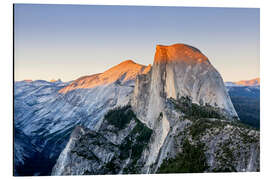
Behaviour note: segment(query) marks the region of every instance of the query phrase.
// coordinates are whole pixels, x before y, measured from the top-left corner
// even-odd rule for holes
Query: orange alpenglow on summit
[[[195,63],[200,62],[204,62],[208,60],[208,58],[204,55],[198,49],[188,45],[184,44],[175,44],[173,45],[167,46],[161,45],[157,45],[156,47],[155,62],[160,63],[160,62],[173,61],[187,61]]]
[[[251,86],[260,85],[260,78],[256,78],[254,79],[248,80],[244,80],[236,82],[235,83],[235,84],[240,85],[247,86]]]
[[[103,85],[111,84],[115,82],[120,79],[122,83],[130,80],[134,80],[138,74],[146,74],[151,69],[151,65],[146,66],[139,64],[138,64],[131,60],[127,60],[113,67],[102,73],[86,76],[79,78],[73,82],[69,85],[59,90],[59,93],[66,93],[73,90],[78,89],[88,88],[92,88]]]
[[[30,79],[25,79],[24,82],[32,82],[32,80]]]

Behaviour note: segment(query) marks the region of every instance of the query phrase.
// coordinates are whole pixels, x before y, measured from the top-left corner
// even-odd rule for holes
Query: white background
[[[212,179],[253,179],[270,179],[270,154],[269,146],[270,142],[270,121],[269,117],[270,109],[269,103],[270,99],[270,90],[269,86],[270,70],[270,41],[269,37],[270,31],[270,4],[268,0],[165,0],[91,0],[48,0],[44,1],[40,0],[12,0],[14,1],[1,0],[0,5],[0,79],[0,139],[0,179],[12,179],[13,165],[13,151],[12,147],[13,141],[13,133],[12,129],[13,117],[13,47],[13,3],[31,3],[64,4],[87,4],[120,5],[143,5],[176,6],[188,6],[211,7],[255,7],[261,9],[261,18],[260,51],[261,49],[260,62],[261,92],[261,173],[216,173],[194,174],[181,174],[159,175],[116,175],[94,176],[80,176],[79,179],[125,179],[136,179],[140,178],[145,179]],[[64,177],[38,177],[36,178],[49,179],[77,179],[78,176]],[[34,179],[34,177],[25,177],[22,179]]]

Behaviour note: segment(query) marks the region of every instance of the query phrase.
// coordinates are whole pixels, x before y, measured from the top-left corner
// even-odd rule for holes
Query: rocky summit
[[[102,86],[105,90],[112,81],[125,86],[131,76],[136,78],[131,93],[124,93],[126,103],[120,103],[107,110],[96,122],[95,128],[91,128],[81,125],[75,128],[52,170],[52,175],[126,174],[145,173],[229,172],[247,172],[260,170],[260,154],[259,131],[241,123],[225,87],[221,76],[202,52],[196,48],[185,44],[176,44],[169,46],[157,45],[153,66],[136,68],[132,66],[132,70],[127,68],[125,73],[120,73],[131,61],[124,62],[123,67],[111,72],[104,72],[104,77],[99,74],[79,79],[60,90],[60,94],[68,94],[86,88],[97,88],[87,85],[92,81],[95,86],[100,85],[98,80],[102,79]],[[117,98],[122,98],[121,92]]]

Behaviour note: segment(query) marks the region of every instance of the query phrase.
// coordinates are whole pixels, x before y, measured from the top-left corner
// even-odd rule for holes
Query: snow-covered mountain
[[[236,82],[234,83],[236,84],[246,86],[260,86],[260,78],[256,78],[254,79],[248,80],[244,80]]]
[[[112,174],[133,173],[196,172],[259,171],[259,132],[239,124],[238,117],[221,77],[217,70],[212,66],[207,57],[196,48],[183,44],[177,44],[170,46],[157,45],[153,67],[146,73],[138,74],[135,84],[126,106],[111,109],[95,129],[90,129],[83,126],[77,126],[73,132],[66,146],[60,155],[52,171],[52,175]],[[89,80],[99,84],[97,74]],[[83,87],[84,83],[80,80],[79,87]],[[76,83],[68,88],[76,88]],[[68,94],[70,89],[66,88]]]
[[[238,86],[242,86],[240,85],[235,84],[237,83],[232,82],[226,82],[224,83],[226,87]]]
[[[25,81],[15,82],[14,91],[14,122],[15,128],[30,138],[33,145],[38,147],[37,151],[48,158],[51,161],[55,161],[59,154],[65,146],[68,140],[70,134],[76,125],[80,125],[92,129],[96,129],[102,121],[104,115],[108,110],[118,106],[122,106],[128,103],[132,94],[135,82],[135,78],[139,74],[147,73],[151,68],[151,66],[145,66],[137,64],[130,60],[128,60],[102,73],[94,75],[82,77],[72,82],[64,83],[60,81],[50,82],[40,80],[36,81]],[[18,141],[15,135],[15,148]],[[21,162],[22,158],[17,160]]]
[[[247,80],[243,80],[235,82],[225,82],[225,85],[228,86],[260,86],[260,78],[254,78],[256,79]]]

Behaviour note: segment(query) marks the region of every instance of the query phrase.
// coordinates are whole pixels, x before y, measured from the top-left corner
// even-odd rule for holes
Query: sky
[[[260,53],[260,10],[256,8],[213,8],[191,7],[164,7],[142,6],[105,6],[83,5],[59,5],[15,4],[14,9],[14,81],[29,79],[36,80],[41,79],[45,80],[58,79],[65,81],[73,80],[85,75],[100,73],[128,59],[144,65],[152,64],[154,60],[155,48],[157,44],[169,45],[177,43],[184,43],[198,48],[208,57],[210,62],[220,73],[224,81],[235,81],[253,79],[259,77]]]

